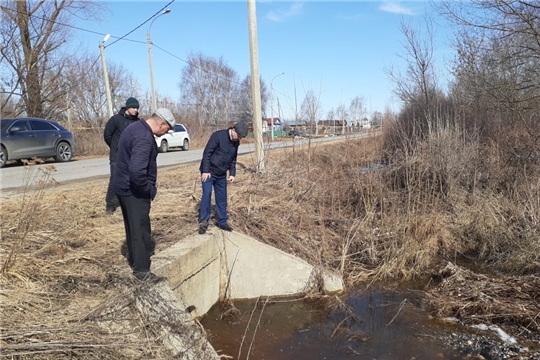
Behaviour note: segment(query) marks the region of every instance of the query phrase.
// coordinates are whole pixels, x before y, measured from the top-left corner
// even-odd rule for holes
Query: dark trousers
[[[151,205],[151,200],[138,198],[131,196],[118,196],[119,201],[123,216],[127,242],[128,252],[128,261],[130,266],[134,272],[146,272],[150,271],[150,259],[153,249],[151,238],[151,225],[149,216]]]
[[[114,210],[119,206],[117,197],[112,187],[112,183],[114,174],[116,169],[116,162],[114,161],[110,161],[110,177],[107,191],[105,200],[106,202],[106,209],[109,210]]]
[[[211,207],[212,189],[214,189],[216,205],[216,209],[218,217],[218,224],[223,225],[227,224],[228,217],[227,210],[227,178],[216,178],[212,176],[202,183],[202,194],[200,212],[200,220],[208,220],[211,215]]]

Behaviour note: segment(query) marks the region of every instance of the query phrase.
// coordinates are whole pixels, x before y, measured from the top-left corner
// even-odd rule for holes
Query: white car
[[[156,137],[156,143],[159,149],[159,152],[163,153],[167,152],[171,148],[175,148],[179,147],[186,151],[189,149],[190,137],[188,132],[184,125],[180,124],[176,124],[175,127],[174,132],[170,132],[160,137]]]

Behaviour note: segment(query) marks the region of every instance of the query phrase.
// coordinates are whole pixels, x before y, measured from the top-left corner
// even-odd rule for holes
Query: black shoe
[[[222,225],[220,224],[216,225],[219,226],[217,227],[225,231],[232,232],[233,230],[227,223]]]
[[[199,225],[198,233],[200,234],[204,234],[207,230],[208,226],[208,221],[206,220],[204,220],[200,222]]]
[[[106,208],[106,212],[105,210],[106,215],[113,215],[116,209],[117,208]]]
[[[142,282],[149,283],[156,283],[167,280],[167,278],[162,276],[155,275],[155,274],[149,271],[147,272],[139,272],[133,271],[133,276],[137,279]]]

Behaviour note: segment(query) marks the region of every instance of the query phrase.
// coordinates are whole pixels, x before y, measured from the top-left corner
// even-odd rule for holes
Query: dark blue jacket
[[[109,157],[110,161],[116,161],[117,157],[118,148],[118,144],[121,134],[126,127],[131,124],[139,120],[138,116],[131,116],[125,113],[126,109],[125,107],[122,107],[118,114],[111,117],[106,124],[104,131],[104,140],[109,147],[110,151]]]
[[[158,149],[151,129],[144,119],[142,119],[128,126],[122,133],[119,141],[116,168],[113,176],[112,185],[114,192],[119,196],[128,196],[132,195],[138,198],[144,198],[153,200],[157,192],[156,186],[157,174],[157,161]]]
[[[232,141],[229,133],[230,129],[215,131],[211,136],[204,150],[200,166],[200,173],[209,173],[216,178],[222,178],[227,176],[227,170],[230,176],[236,176],[236,164],[239,141]]]

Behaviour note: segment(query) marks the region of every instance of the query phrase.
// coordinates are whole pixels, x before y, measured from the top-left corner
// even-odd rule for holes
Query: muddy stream
[[[392,288],[379,287],[353,292],[346,296],[308,301],[304,299],[261,299],[246,301],[234,301],[234,309],[227,311],[219,304],[214,306],[201,321],[207,332],[211,345],[226,359],[249,360],[310,360],[327,359],[331,360],[354,359],[382,360],[399,359],[413,360],[452,359],[505,359],[523,352],[523,348],[504,344],[497,346],[498,338],[478,329],[466,328],[451,321],[436,321],[429,318],[421,306],[421,292],[408,289],[397,290]]]

